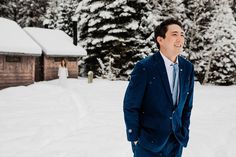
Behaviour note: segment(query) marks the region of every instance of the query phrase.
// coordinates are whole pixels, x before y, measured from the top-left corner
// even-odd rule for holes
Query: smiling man
[[[189,139],[189,129],[193,98],[194,80],[194,72],[193,65],[179,55],[182,51],[184,43],[184,33],[183,28],[180,22],[174,19],[167,19],[158,26],[155,31],[155,40],[159,51],[153,55],[144,59],[137,63],[131,74],[131,79],[127,88],[124,100],[124,115],[126,126],[128,141],[131,141],[134,157],[181,157],[183,147],[186,147]]]

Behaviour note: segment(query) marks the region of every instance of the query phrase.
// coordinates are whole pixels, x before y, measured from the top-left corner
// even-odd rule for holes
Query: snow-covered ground
[[[128,82],[124,81],[110,81],[99,79],[95,79],[93,84],[88,84],[85,78],[68,79],[66,86],[59,85],[57,80],[40,82],[26,87],[22,86],[9,88],[0,90],[0,157],[132,157],[130,143],[126,141],[125,128],[123,117],[122,104],[124,93]],[[183,157],[235,157],[236,151],[235,147],[236,143],[236,94],[235,96],[236,86],[225,87],[213,86],[201,86],[197,82],[195,88],[194,107],[191,120],[190,135],[190,141],[187,149],[184,148]]]

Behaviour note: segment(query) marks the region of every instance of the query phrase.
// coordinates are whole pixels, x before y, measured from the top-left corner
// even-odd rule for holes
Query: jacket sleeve
[[[194,86],[194,69],[192,64],[192,66],[190,76],[190,84],[188,94],[185,105],[183,110],[182,119],[183,128],[188,135],[189,130],[190,120],[191,112],[193,104],[193,100]]]
[[[140,132],[139,125],[139,115],[145,90],[146,86],[147,72],[145,67],[139,62],[138,62],[135,67],[131,74],[131,79],[127,88],[126,91],[123,104],[124,117],[125,119],[126,129],[127,137],[128,141],[137,141],[139,136],[139,130]]]

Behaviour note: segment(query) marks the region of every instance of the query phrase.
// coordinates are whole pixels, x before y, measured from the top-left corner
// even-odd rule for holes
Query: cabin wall
[[[48,80],[57,79],[58,77],[58,69],[61,63],[61,60],[64,59],[65,59],[67,65],[69,76],[69,78],[77,78],[78,76],[78,69],[77,58],[75,57],[54,57],[44,56],[44,80]]]
[[[23,85],[28,85],[33,83],[34,82],[35,66],[35,57],[31,56],[14,56],[4,55],[0,55],[0,89],[2,89],[8,87]]]

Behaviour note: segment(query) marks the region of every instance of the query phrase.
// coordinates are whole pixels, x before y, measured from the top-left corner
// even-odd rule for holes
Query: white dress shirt
[[[160,53],[164,61],[168,77],[170,89],[171,89],[171,94],[173,91],[172,85],[173,79],[173,66],[171,65],[175,64],[178,64],[178,59],[177,57],[176,63],[175,63],[170,60],[164,55],[161,53]],[[177,101],[178,103],[178,100]]]

